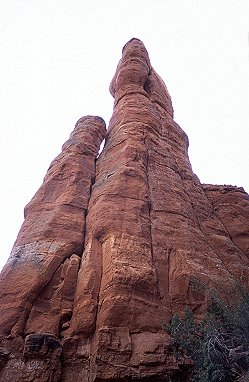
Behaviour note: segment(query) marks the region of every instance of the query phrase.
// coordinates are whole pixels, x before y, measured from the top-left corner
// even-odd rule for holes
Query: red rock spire
[[[221,291],[221,286],[233,284],[238,279],[247,286],[249,273],[248,248],[244,239],[248,222],[249,196],[240,188],[203,185],[192,171],[188,156],[188,138],[174,120],[171,99],[164,83],[151,66],[147,51],[140,40],[132,39],[124,46],[123,53],[110,87],[114,100],[114,108],[103,151],[95,163],[100,143],[105,133],[103,120],[95,117],[83,118],[50,169],[41,188],[27,207],[26,219],[15,244],[13,253],[3,272],[1,286],[3,309],[1,331],[12,336],[3,336],[5,366],[1,375],[5,382],[26,381],[29,377],[36,381],[85,382],[139,380],[173,380],[176,373],[184,380],[188,380],[189,365],[186,359],[180,366],[174,356],[171,340],[161,327],[175,312],[182,312],[188,304],[198,316],[206,309],[205,293],[196,290],[192,282],[193,277]],[[229,212],[236,210],[237,221],[231,220]]]
[[[215,286],[248,272],[248,260],[231,241],[221,221],[216,217],[199,181],[192,171],[187,154],[188,142],[187,136],[174,121],[170,97],[164,84],[151,66],[147,52],[141,40],[133,39],[125,45],[122,56],[110,88],[115,100],[113,113],[108,130],[105,147],[97,163],[96,175],[88,210],[86,230],[86,243],[75,295],[73,314],[69,329],[64,334],[67,342],[72,336],[85,337],[86,344],[84,348],[86,353],[90,339],[92,346],[88,351],[92,363],[96,365],[90,373],[92,381],[96,377],[114,378],[118,369],[122,376],[135,375],[152,376],[156,373],[167,373],[167,352],[164,347],[168,340],[162,329],[162,324],[171,317],[172,311],[181,310],[188,304],[201,312],[205,307],[204,296],[191,289],[190,279],[194,276],[205,282]],[[157,364],[156,368],[146,368],[141,375],[141,364],[148,365],[152,360]],[[111,361],[117,364],[122,363],[122,370],[110,366]],[[239,257],[240,263],[235,265]],[[121,342],[124,348],[119,348]]]
[[[61,276],[66,277],[68,267],[74,267],[77,275],[76,265],[79,261],[83,249],[85,228],[85,218],[92,185],[95,175],[95,160],[98,154],[100,144],[105,135],[105,123],[101,118],[88,116],[80,119],[77,124],[69,139],[62,147],[62,151],[51,164],[42,185],[25,209],[25,219],[11,253],[10,257],[1,274],[0,287],[1,314],[0,319],[0,332],[8,334],[21,334],[38,331],[52,333],[58,335],[60,316],[59,308],[62,291],[57,291],[58,302],[54,302],[54,297],[48,287],[50,283],[53,290],[55,283],[60,290],[59,281]],[[36,319],[31,321],[31,316]],[[44,293],[48,295],[42,297]]]

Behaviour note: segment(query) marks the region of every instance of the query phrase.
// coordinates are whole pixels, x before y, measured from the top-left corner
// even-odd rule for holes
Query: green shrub
[[[249,293],[242,288],[233,295],[240,296],[235,303],[228,304],[217,295],[214,291],[210,291],[210,301],[207,314],[202,321],[198,322],[195,320],[191,309],[187,308],[182,318],[176,314],[173,317],[170,324],[165,326],[165,330],[175,339],[176,343],[175,354],[176,358],[181,357],[181,352],[177,349],[183,349],[188,357],[192,359],[194,363],[194,367],[193,382],[249,382]]]

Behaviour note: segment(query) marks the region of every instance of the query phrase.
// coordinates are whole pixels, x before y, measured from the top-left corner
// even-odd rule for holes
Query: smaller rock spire
[[[58,335],[60,316],[60,310],[56,313],[52,302],[54,293],[63,285],[58,285],[58,277],[66,272],[65,260],[71,256],[77,257],[81,256],[84,242],[85,218],[91,191],[91,186],[95,178],[95,160],[98,154],[101,143],[105,136],[105,123],[101,117],[85,116],[78,121],[68,141],[63,145],[61,153],[54,159],[49,168],[42,185],[25,209],[25,219],[17,238],[8,261],[1,273],[0,280],[0,297],[1,303],[0,332],[7,333],[22,333],[26,331],[25,327],[29,316],[34,318],[34,322],[29,319],[29,329],[38,332],[48,332]],[[42,291],[46,285],[46,296],[41,298]],[[75,263],[75,260],[67,262],[67,266]],[[54,274],[58,275],[57,280],[52,281]],[[39,313],[40,318],[38,323],[35,316]],[[47,288],[51,280],[51,291]],[[39,302],[39,309],[36,303],[37,298]],[[47,311],[43,319],[43,311]]]

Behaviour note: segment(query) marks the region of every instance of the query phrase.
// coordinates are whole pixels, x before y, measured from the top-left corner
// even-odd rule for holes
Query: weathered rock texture
[[[186,359],[180,363],[174,357],[173,342],[162,329],[162,324],[169,321],[175,311],[182,312],[188,304],[198,316],[205,311],[207,300],[204,292],[196,289],[192,280],[196,278],[222,292],[238,281],[247,286],[249,273],[249,197],[241,187],[203,185],[192,171],[188,156],[188,138],[174,120],[171,99],[164,83],[151,66],[147,51],[141,41],[133,39],[126,44],[110,88],[115,104],[103,151],[97,159],[99,147],[105,136],[105,124],[100,117],[85,117],[80,120],[70,138],[63,147],[62,152],[52,163],[41,187],[25,210],[25,219],[10,257],[1,275],[0,294],[1,309],[0,324],[1,339],[0,350],[0,380],[8,382],[23,381],[79,382],[144,380],[142,381],[190,381],[191,364]]]

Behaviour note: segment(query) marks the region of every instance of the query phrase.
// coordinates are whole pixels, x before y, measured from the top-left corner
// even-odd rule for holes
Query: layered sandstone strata
[[[0,328],[2,335],[2,371],[0,375],[3,381],[76,381],[88,382],[109,380],[189,380],[191,365],[186,359],[180,363],[174,357],[173,342],[162,329],[163,323],[168,322],[174,312],[182,312],[188,304],[198,316],[206,310],[206,293],[197,290],[192,282],[196,278],[206,284],[224,292],[224,286],[230,286],[239,281],[247,286],[249,271],[248,238],[249,197],[241,188],[203,185],[192,171],[188,156],[188,138],[174,120],[171,99],[164,83],[151,66],[147,51],[139,39],[131,39],[123,49],[123,53],[110,87],[114,100],[114,108],[102,154],[97,158],[99,146],[105,135],[104,121],[97,117],[85,117],[79,121],[70,139],[63,147],[62,152],[52,164],[42,186],[26,209],[26,217],[8,262],[3,271],[0,289],[2,309]]]

